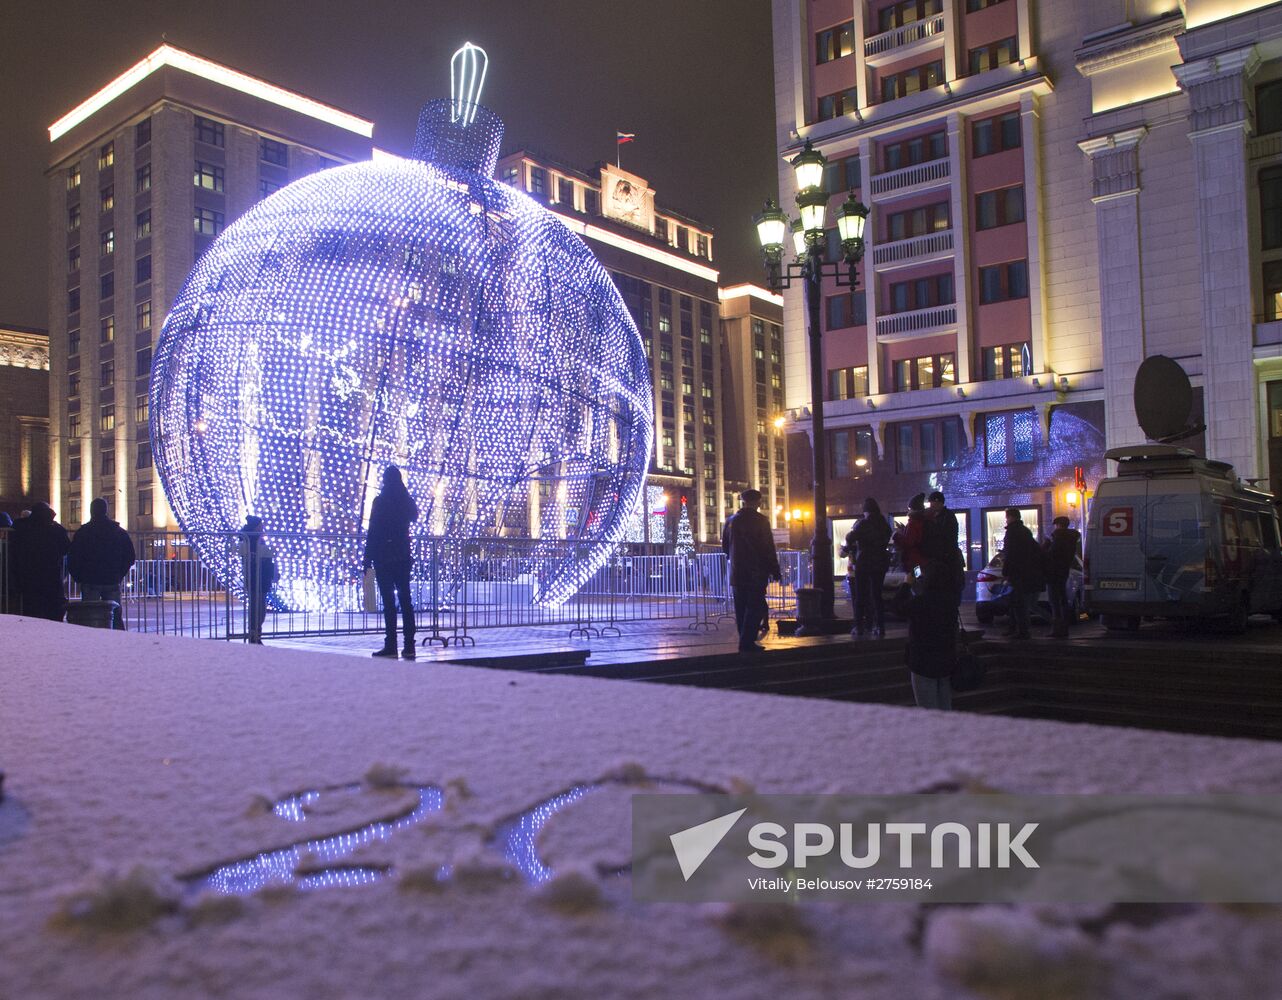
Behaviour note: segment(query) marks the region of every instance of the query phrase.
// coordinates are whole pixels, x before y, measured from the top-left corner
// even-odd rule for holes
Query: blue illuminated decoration
[[[565,602],[605,563],[639,504],[652,441],[652,400],[648,361],[637,329],[608,274],[580,238],[529,196],[491,180],[503,131],[501,119],[472,101],[485,77],[484,53],[466,45],[455,60],[454,97],[428,103],[420,114],[413,159],[381,159],[313,173],[271,195],[226,229],[196,264],[164,325],[153,359],[150,436],[169,504],[207,564],[226,568],[228,587],[243,595],[240,559],[228,559],[217,533],[235,531],[250,512],[262,517],[275,554],[277,580],[269,599],[278,609],[349,610],[359,606],[359,534],[386,464],[399,465],[422,513],[414,528],[421,543],[436,536],[439,565],[416,559],[415,579],[458,580],[464,539],[530,537],[536,602]]]

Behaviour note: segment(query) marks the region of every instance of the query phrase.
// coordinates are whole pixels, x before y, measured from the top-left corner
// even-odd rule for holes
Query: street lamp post
[[[814,534],[811,544],[813,582],[819,593],[819,621],[800,620],[798,634],[822,634],[830,630],[835,600],[832,547],[828,528],[826,495],[827,459],[823,409],[824,379],[820,314],[823,278],[833,278],[839,287],[858,287],[857,265],[864,255],[864,231],[869,209],[851,194],[836,212],[843,261],[824,261],[826,241],[825,218],[829,195],[822,185],[826,159],[807,139],[804,150],[791,161],[797,183],[799,219],[791,225],[797,260],[783,262],[784,241],[790,219],[768,198],[763,212],[754,217],[771,291],[778,291],[800,281],[804,289],[808,328],[812,430],[812,470],[814,506]]]

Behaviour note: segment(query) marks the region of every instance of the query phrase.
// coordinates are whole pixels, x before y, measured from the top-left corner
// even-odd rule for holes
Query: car
[[[1008,614],[1011,591],[1010,585],[1002,575],[1002,554],[1000,550],[976,576],[976,594],[975,615],[978,622],[984,625],[991,624],[997,616]],[[1070,620],[1076,620],[1084,606],[1083,592],[1084,574],[1081,559],[1075,556],[1070,572],[1067,586]],[[1044,623],[1050,621],[1050,606],[1048,593],[1044,589],[1038,599],[1038,607],[1042,613],[1035,613],[1035,617]]]

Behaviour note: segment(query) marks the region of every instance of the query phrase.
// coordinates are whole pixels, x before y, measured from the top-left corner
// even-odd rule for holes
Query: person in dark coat
[[[414,613],[410,588],[412,561],[409,527],[419,516],[419,509],[406,488],[399,468],[390,464],[384,471],[381,491],[372,504],[363,563],[364,570],[374,567],[376,581],[383,604],[386,636],[384,646],[371,655],[378,657],[397,658],[396,636],[397,606],[398,599],[402,618],[404,643],[401,655],[410,661],[416,657]]]
[[[263,644],[262,631],[266,615],[266,601],[276,578],[276,569],[273,551],[264,536],[262,517],[248,515],[238,535],[238,543],[246,594],[248,641],[252,644]]]
[[[893,537],[901,563],[902,568],[911,580],[915,568],[923,564],[927,557],[925,549],[926,539],[927,517],[925,511],[925,493],[918,493],[909,502],[909,512],[907,524],[897,530]]]
[[[1064,515],[1053,520],[1054,529],[1047,544],[1045,562],[1047,587],[1052,615],[1052,637],[1067,638],[1070,622],[1069,603],[1067,593],[1067,583],[1081,544],[1081,534],[1071,527],[1070,519]]]
[[[121,604],[121,582],[136,560],[136,552],[128,532],[108,516],[107,500],[97,497],[90,504],[90,520],[76,531],[71,541],[67,563],[68,574],[80,585],[82,601],[114,601],[117,606],[113,614],[113,629],[125,629]]]
[[[1045,585],[1042,550],[1025,524],[1024,526],[1019,508],[1011,507],[1006,509],[1006,530],[1002,552],[1003,558],[1002,573],[1011,587],[1009,602],[1012,622],[1007,634],[1018,639],[1030,638],[1030,619],[1034,605],[1040,592]]]
[[[729,559],[731,584],[741,652],[763,650],[757,642],[763,620],[762,611],[766,606],[765,597],[769,581],[781,579],[781,572],[769,519],[758,511],[763,495],[753,488],[740,493],[742,508],[727,521],[722,534],[722,547]]]
[[[883,588],[890,561],[888,547],[893,533],[875,498],[866,498],[863,503],[863,515],[846,536],[846,551],[854,571],[849,576],[854,622],[852,637],[861,638],[871,630],[875,637],[885,636],[885,614],[883,600]]]
[[[12,565],[24,615],[60,622],[65,614],[64,561],[70,547],[66,529],[55,520],[55,512],[45,502],[36,502],[29,516],[16,521],[11,540],[13,548]]]
[[[939,491],[933,491],[928,498],[926,537],[924,547],[928,559],[937,560],[947,567],[950,573],[955,595],[954,604],[959,610],[965,586],[965,556],[959,545],[960,529],[958,519],[954,511],[947,507],[945,495]]]
[[[948,566],[938,561],[928,561],[916,569],[910,588],[897,597],[898,610],[908,620],[908,644],[906,652],[914,698],[918,707],[948,710],[952,709],[952,693],[951,680],[956,664],[957,620],[953,599],[952,576]]]

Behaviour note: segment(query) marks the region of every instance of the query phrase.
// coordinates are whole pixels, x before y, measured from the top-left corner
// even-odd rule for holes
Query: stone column
[[[1190,101],[1195,187],[1192,209],[1198,235],[1202,277],[1204,412],[1208,457],[1231,463],[1242,478],[1259,477],[1261,468],[1256,420],[1256,392],[1253,362],[1253,264],[1248,216],[1249,196],[1246,141],[1250,127],[1246,84],[1261,60],[1252,46],[1173,68]]]
[[[1045,258],[1042,204],[1042,184],[1039,99],[1031,93],[1025,93],[1021,98],[1021,135],[1024,163],[1025,220],[1027,237],[1027,267],[1030,314],[1031,349],[1033,372],[1039,374],[1047,370],[1048,339],[1046,318],[1047,310],[1043,264]]]
[[[968,127],[960,114],[953,112],[948,114],[946,122],[948,150],[950,165],[950,216],[954,239],[953,278],[956,309],[956,377],[959,384],[980,380],[983,374],[972,363],[972,330],[970,300],[970,262],[969,258],[970,212],[970,192],[966,172]]]
[[[1102,348],[1106,418],[1106,445],[1110,448],[1144,443],[1145,437],[1138,425],[1133,407],[1133,381],[1137,368],[1146,355],[1144,326],[1138,201],[1140,186],[1138,147],[1148,129],[1141,127],[1081,141],[1078,147],[1090,158],[1093,172],[1092,201],[1096,207]]]
[[[866,337],[868,372],[868,396],[877,396],[882,390],[880,346],[877,335],[878,291],[877,275],[872,262],[877,209],[874,205],[871,190],[876,163],[873,140],[862,137],[858,145],[861,167],[861,184],[863,200],[870,208],[865,230],[865,256],[860,266],[861,276],[861,288],[865,295]]]

